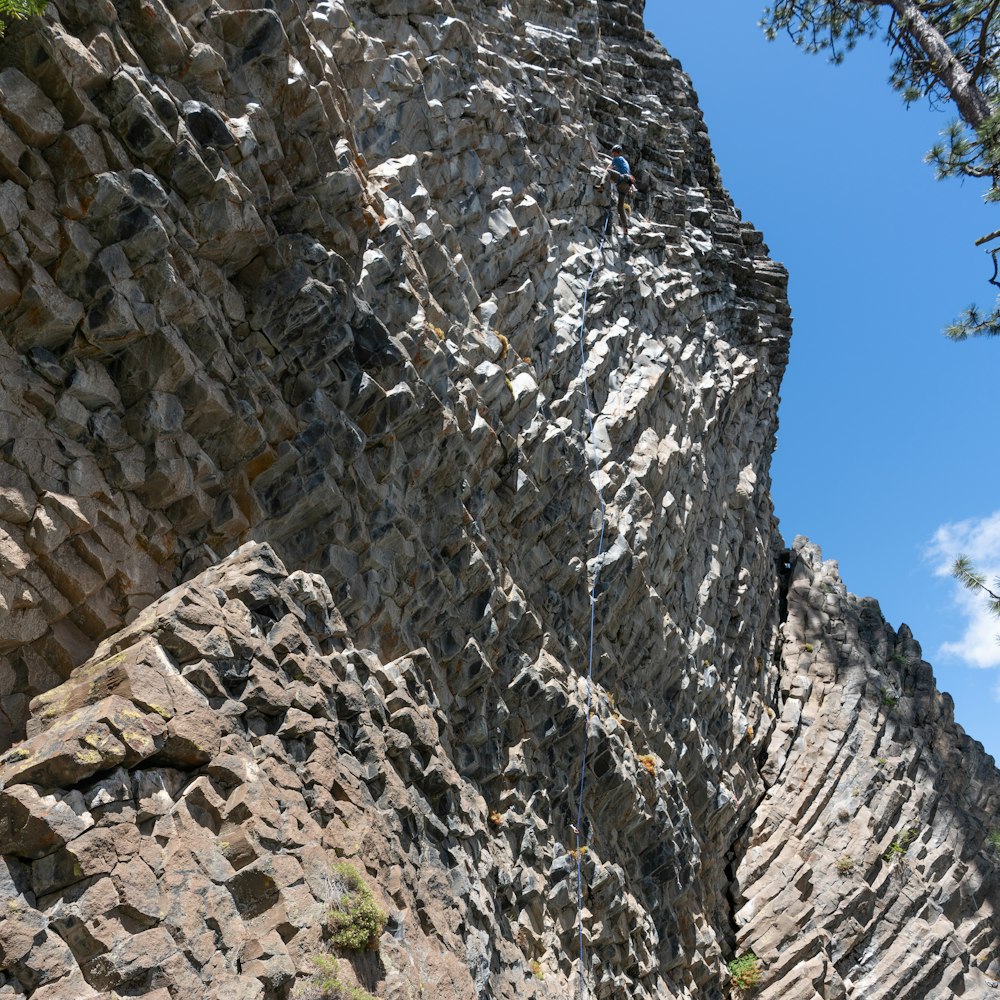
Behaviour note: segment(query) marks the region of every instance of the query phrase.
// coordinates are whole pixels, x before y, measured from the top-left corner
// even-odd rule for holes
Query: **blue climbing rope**
[[[583,931],[582,881],[582,851],[583,807],[589,739],[589,727],[592,699],[592,686],[595,640],[595,614],[596,592],[603,550],[605,530],[605,505],[600,479],[600,468],[596,445],[593,454],[597,485],[601,525],[595,562],[594,578],[590,594],[589,652],[588,656],[587,697],[582,758],[575,837],[577,873],[577,895],[580,968],[579,979],[581,1000],[585,1000],[585,961]],[[593,418],[586,375],[586,349],[585,338],[588,296],[594,276],[602,262],[603,248],[611,215],[610,207],[606,215],[594,263],[586,284],[582,301],[582,312],[579,330],[580,353],[581,357],[580,376],[582,382],[589,440],[593,440]]]

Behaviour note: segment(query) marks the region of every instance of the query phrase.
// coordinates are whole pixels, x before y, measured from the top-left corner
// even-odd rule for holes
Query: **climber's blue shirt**
[[[623,175],[628,175],[631,173],[629,163],[624,157],[619,155],[613,158],[611,164],[611,169]]]

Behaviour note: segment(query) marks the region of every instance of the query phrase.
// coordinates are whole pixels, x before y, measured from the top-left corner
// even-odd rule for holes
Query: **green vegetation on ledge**
[[[48,0],[0,0],[0,37],[2,37],[7,21],[18,20],[43,13],[46,9]]]
[[[324,954],[313,956],[312,961],[318,970],[305,983],[295,989],[292,994],[293,1000],[377,1000],[377,998],[360,987],[349,985],[340,978],[338,961],[334,956]]]
[[[749,951],[729,962],[728,967],[734,986],[745,994],[749,994],[762,983],[762,973],[759,959],[753,952]]]
[[[378,906],[370,889],[354,866],[348,862],[342,861],[332,865],[331,870],[341,884],[342,896],[328,913],[327,928],[331,940],[335,946],[347,950],[358,951],[377,948],[377,942],[387,919],[386,915]]]

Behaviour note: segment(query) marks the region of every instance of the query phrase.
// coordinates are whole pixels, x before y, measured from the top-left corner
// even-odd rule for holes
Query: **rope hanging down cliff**
[[[595,605],[599,571],[603,552],[605,528],[605,505],[600,480],[600,468],[596,445],[594,451],[594,467],[597,474],[597,487],[601,525],[596,556],[593,582],[590,591],[590,610],[586,713],[584,721],[584,736],[576,824],[574,830],[577,873],[577,913],[580,967],[579,974],[579,993],[581,1000],[585,1000],[585,969],[583,929],[582,872],[582,853],[583,804],[586,781],[586,775],[592,693],[592,685],[595,639]],[[586,349],[585,338],[588,296],[594,276],[602,261],[603,248],[611,215],[608,208],[594,262],[584,290],[579,335],[581,363],[580,372],[588,431],[588,440],[593,440],[593,418],[586,375]]]

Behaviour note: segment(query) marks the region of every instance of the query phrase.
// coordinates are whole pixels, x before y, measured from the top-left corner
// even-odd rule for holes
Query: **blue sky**
[[[1000,761],[1000,622],[984,617],[944,570],[958,550],[967,551],[992,575],[1000,574],[1000,475],[996,447],[1000,338],[951,343],[940,332],[970,302],[993,305],[989,258],[973,241],[1000,226],[1000,212],[983,203],[978,182],[938,181],[922,158],[952,115],[902,103],[888,85],[889,55],[879,42],[859,46],[839,67],[805,54],[784,37],[768,44],[757,24],[763,5],[743,0],[646,0],[646,25],[681,62],[695,84],[722,178],[744,216],[762,230],[773,257],[788,266],[794,323],[791,359],[782,394],[778,448],[773,468],[775,506],[786,540],[803,533],[822,547],[825,558],[836,559],[849,591],[877,598],[890,624],[908,623],[934,668],[939,687],[955,698],[957,720]]]

